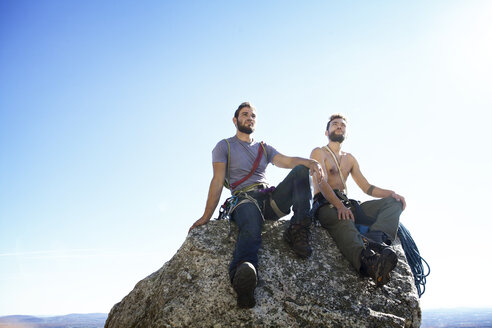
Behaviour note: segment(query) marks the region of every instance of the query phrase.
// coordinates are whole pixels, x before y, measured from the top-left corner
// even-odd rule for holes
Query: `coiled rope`
[[[425,289],[426,279],[430,273],[430,266],[420,254],[416,244],[413,239],[409,231],[400,222],[399,228],[397,234],[400,241],[406,257],[414,277],[414,281],[418,292],[419,298],[425,293]],[[424,264],[425,264],[428,273],[425,273],[425,269]]]

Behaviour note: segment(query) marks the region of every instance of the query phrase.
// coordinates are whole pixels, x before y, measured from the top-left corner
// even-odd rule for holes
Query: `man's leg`
[[[354,222],[349,220],[339,220],[337,210],[329,205],[324,205],[318,211],[318,218],[322,226],[327,229],[335,241],[341,252],[361,274],[373,278],[377,286],[381,286],[385,284],[389,281],[389,275],[391,271],[395,267],[397,259],[396,254],[392,251],[388,249],[379,253],[370,248],[368,244],[363,239],[356,227]]]
[[[402,203],[391,197],[390,197],[368,201],[361,204],[361,208],[366,215],[375,219],[374,223],[370,225],[370,229],[369,233],[374,232],[383,232],[391,241],[395,240],[399,224],[399,217],[403,210]]]
[[[261,245],[261,232],[263,221],[261,214],[256,206],[252,203],[248,202],[237,207],[232,214],[232,219],[238,227],[238,235],[232,261],[229,268],[229,275],[232,282],[237,266],[243,262],[250,262],[257,270],[258,264],[258,251]]]
[[[277,217],[281,217],[290,213],[291,205],[294,213],[290,221],[290,225],[284,234],[284,238],[291,246],[295,253],[301,257],[306,258],[310,256],[312,252],[309,242],[309,228],[311,224],[310,207],[311,193],[309,179],[309,169],[303,165],[299,165],[292,169],[285,179],[277,186],[273,193],[269,203],[267,202],[265,211],[266,215],[273,211]]]
[[[298,165],[290,171],[286,178],[278,185],[272,194],[270,205],[279,218],[290,213],[290,208],[292,207],[294,213],[291,219],[291,224],[301,224],[307,216],[309,218],[311,196],[311,192],[309,178],[309,169],[302,165]]]
[[[336,208],[325,205],[318,210],[318,219],[322,227],[327,229],[343,255],[345,256],[358,272],[359,272],[361,264],[360,260],[362,251],[365,247],[362,238],[353,221],[349,220],[339,220]]]
[[[387,247],[395,240],[399,222],[399,217],[403,209],[402,204],[391,197],[369,201],[360,204],[365,215],[369,218],[369,222],[363,222],[370,226],[369,231],[364,234],[364,238],[371,249],[379,253],[381,258],[386,259],[383,261],[369,261],[365,271],[368,275],[375,274],[377,275],[376,285],[381,285],[387,283],[390,278],[390,272],[396,267],[398,260],[397,255],[391,247]]]
[[[236,222],[239,231],[233,256],[229,269],[229,274],[232,285],[237,294],[237,305],[241,308],[250,308],[255,306],[254,291],[256,287],[257,283],[258,251],[261,245],[261,231],[263,220],[261,214],[255,204],[251,203],[246,203],[237,207],[232,214],[232,219]]]

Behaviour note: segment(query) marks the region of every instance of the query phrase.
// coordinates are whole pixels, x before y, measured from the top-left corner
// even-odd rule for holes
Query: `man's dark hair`
[[[347,120],[342,114],[332,114],[330,118],[328,123],[327,124],[326,130],[329,130],[330,123],[335,119],[339,119],[340,118],[344,120],[344,121],[348,121]]]
[[[241,103],[235,112],[234,116],[237,120],[239,115],[239,114],[242,108],[249,107],[247,108],[256,109],[248,102],[245,102]]]

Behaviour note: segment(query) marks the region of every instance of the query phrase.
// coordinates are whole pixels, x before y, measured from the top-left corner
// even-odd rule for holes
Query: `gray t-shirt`
[[[244,177],[248,175],[252,168],[258,153],[258,148],[262,146],[259,142],[253,141],[251,144],[240,140],[235,136],[227,139],[230,144],[230,157],[229,170],[230,184],[240,180]],[[265,173],[266,167],[279,152],[273,147],[264,143],[267,157],[264,152],[262,158],[258,167],[252,175],[245,181],[230,192],[238,190],[255,183],[267,183]],[[225,140],[220,140],[212,151],[212,162],[218,162],[227,163],[228,157],[228,147]],[[227,171],[226,173],[226,180],[227,178]]]

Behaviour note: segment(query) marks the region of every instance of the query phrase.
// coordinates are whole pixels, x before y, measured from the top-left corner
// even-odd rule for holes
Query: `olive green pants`
[[[350,220],[339,220],[336,208],[332,207],[328,204],[324,205],[318,209],[318,219],[322,227],[326,228],[335,241],[342,254],[346,257],[357,270],[360,271],[360,254],[364,248],[364,244],[361,236],[355,224],[361,224],[369,226],[369,229],[373,231],[383,231],[392,241],[395,239],[399,223],[399,217],[402,211],[402,203],[397,201],[391,197],[381,199],[373,200],[359,204],[366,215],[367,219],[360,219],[356,218],[355,222]]]

